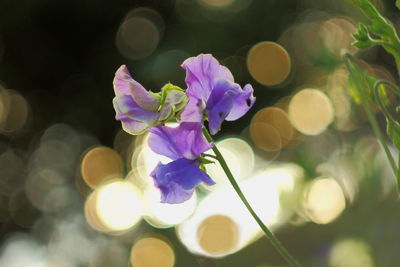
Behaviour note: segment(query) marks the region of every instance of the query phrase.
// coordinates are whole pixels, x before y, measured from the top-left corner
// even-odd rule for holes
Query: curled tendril
[[[395,85],[387,81],[383,80],[378,80],[374,85],[373,89],[374,97],[379,106],[380,110],[384,113],[385,117],[390,120],[394,123],[398,124],[398,123],[393,117],[389,111],[386,107],[379,93],[379,87],[380,85],[384,85],[391,89],[396,95],[400,96],[400,89]]]

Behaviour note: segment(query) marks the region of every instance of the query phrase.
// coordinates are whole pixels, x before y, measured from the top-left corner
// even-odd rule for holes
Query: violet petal
[[[159,188],[161,192],[161,202],[174,204],[183,202],[189,199],[192,195],[196,186],[200,183],[203,182],[209,185],[215,184],[215,182],[204,172],[199,168],[199,162],[182,158],[166,164],[159,163],[150,175],[154,180],[155,186]]]
[[[131,96],[127,95],[121,95],[123,96],[116,97],[113,99],[113,103],[116,111],[118,114],[118,112],[123,113],[128,117],[135,120],[147,123],[148,125],[152,125],[154,123],[158,120],[159,114],[156,112],[148,111],[143,109],[133,100]]]
[[[160,104],[160,99],[149,92],[139,83],[132,78],[126,66],[122,65],[115,73],[115,77],[113,82],[115,94],[118,96],[121,95],[131,95],[137,104],[142,108],[149,111],[157,111]]]
[[[199,56],[186,59],[181,66],[183,68],[186,70],[186,76],[185,81],[188,86],[187,94],[198,99],[202,99],[205,103],[206,102],[213,88],[214,80],[218,78],[224,78],[228,80],[233,82],[234,79],[230,71],[224,66],[220,65],[218,61],[210,54],[200,54]]]
[[[116,111],[116,119],[121,121],[123,130],[130,134],[135,135],[137,135],[143,133],[150,126],[146,123],[142,122],[140,122],[129,117],[124,113],[120,111],[118,105],[117,107],[114,101],[114,107]]]
[[[207,142],[202,133],[202,124],[194,122],[182,122],[179,126],[174,128],[161,125],[156,126],[149,129],[150,135],[148,141],[149,146],[155,153],[163,155],[175,160],[180,158],[184,158],[192,160],[196,159],[200,154],[211,148],[214,144]]]
[[[230,112],[226,118],[227,121],[233,121],[238,119],[248,112],[247,111],[252,107],[255,102],[256,99],[253,94],[253,89],[251,85],[247,84],[243,89],[243,91],[238,94],[233,95],[232,100],[233,100],[233,104],[232,108]]]

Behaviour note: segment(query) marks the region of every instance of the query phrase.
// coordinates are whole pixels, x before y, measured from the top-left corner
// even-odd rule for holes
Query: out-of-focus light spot
[[[292,99],[289,105],[288,114],[289,114],[289,118],[293,126],[302,133],[308,135],[317,135],[323,132],[329,125],[333,121],[334,115],[334,110],[331,102],[329,98],[322,92],[316,89],[303,89],[296,94]]]
[[[18,191],[14,192],[10,199],[9,204],[9,212],[10,216],[17,225],[28,228],[32,226],[39,215],[38,210],[34,209],[27,198],[23,189]]]
[[[209,194],[202,200],[193,216],[181,224],[177,226],[177,234],[182,243],[193,253],[203,255],[210,257],[222,257],[241,249],[261,236],[261,230],[231,187],[220,187]],[[280,210],[281,202],[281,193],[288,191],[293,191],[297,179],[302,172],[298,172],[298,168],[290,167],[294,165],[284,165],[284,166],[271,169],[259,173],[239,183],[250,204],[263,222],[268,226],[273,229],[291,215],[291,213],[285,214]],[[211,234],[215,231],[218,231],[222,225],[229,226],[231,229],[224,229],[222,233],[216,234]],[[228,236],[231,232],[238,236],[231,236],[226,240],[219,240],[223,236]]]
[[[247,59],[247,63],[248,69],[253,78],[257,81],[262,84],[269,85],[276,85],[281,83],[286,80],[290,72],[291,68],[291,62],[290,57],[287,51],[280,45],[276,43],[272,42],[262,42],[252,47],[248,54]]]
[[[334,127],[339,130],[344,131],[350,131],[355,129],[358,125],[358,120],[353,117],[355,117],[354,112],[351,107],[351,101],[349,97],[348,78],[348,73],[347,69],[343,67],[339,67],[331,74],[329,76],[327,80],[326,89],[327,94],[331,100],[335,111],[335,116]]]
[[[181,223],[191,216],[195,210],[197,203],[197,196],[195,191],[194,194],[190,199],[182,203],[176,204],[161,203],[160,201],[161,197],[160,192],[157,188],[153,187],[149,187],[144,194],[144,218],[147,222],[155,227],[160,228],[165,228],[174,226]]]
[[[262,149],[269,151],[279,150],[290,142],[293,136],[294,130],[285,111],[279,108],[273,107],[269,107],[261,110],[256,113],[253,118],[250,127],[250,132],[252,139],[256,145]],[[271,129],[273,127],[272,131],[267,131]]]
[[[95,256],[92,258],[90,263],[88,267],[101,267],[122,266],[127,266],[129,261],[130,248],[128,248],[123,243],[116,240],[111,240],[105,243],[98,246]]]
[[[109,148],[105,147],[96,147],[89,150],[83,157],[81,164],[81,175],[84,180],[91,188],[95,188],[105,183],[106,182],[116,178],[122,177],[123,173],[123,163],[120,155],[113,150]]]
[[[238,240],[239,231],[238,227],[234,221],[230,217],[222,215],[213,215],[203,220],[199,226],[197,230],[197,236],[199,244],[205,251],[213,255],[218,255],[225,254],[231,251],[235,250]]]
[[[310,184],[305,196],[304,203],[306,211],[308,215],[315,223],[322,224],[326,224],[331,222],[339,216],[345,208],[346,204],[344,195],[342,190],[338,183],[334,179],[330,178],[321,178],[314,181]]]
[[[231,5],[236,0],[197,0],[202,4],[207,5],[211,7],[225,7]]]
[[[0,126],[3,125],[7,117],[9,109],[10,109],[10,96],[7,90],[0,84]]]
[[[44,247],[43,247],[35,240],[31,237],[26,234],[16,233],[10,237],[3,243],[1,252],[0,257],[0,266],[15,267],[29,266],[36,267],[48,267],[47,255]]]
[[[325,45],[332,54],[337,57],[341,57],[342,52],[347,52],[353,54],[359,49],[351,44],[355,41],[352,35],[357,31],[356,27],[348,20],[344,18],[332,18],[321,24],[320,30],[320,34],[323,41]]]
[[[141,239],[134,244],[131,251],[131,258],[130,256],[131,264],[135,267],[170,267],[174,266],[175,262],[175,255],[173,250],[171,246],[166,242],[158,238],[152,237],[147,237]]]
[[[329,253],[329,263],[331,267],[356,267],[360,266],[367,267],[371,267],[375,266],[374,261],[371,254],[371,249],[369,245],[365,242],[358,239],[348,238],[339,241],[335,243]]]
[[[8,100],[9,102],[8,106],[7,115],[1,127],[2,131],[7,134],[10,134],[22,129],[26,124],[28,120],[29,114],[29,107],[28,103],[23,96],[14,91],[8,91]],[[4,110],[3,106],[0,110],[2,109]]]
[[[125,20],[134,17],[139,17],[148,19],[148,20],[152,21],[157,28],[160,33],[160,35],[162,35],[164,31],[165,25],[164,21],[162,17],[156,10],[146,7],[139,7],[134,9],[127,13],[126,17],[125,15]]]
[[[253,169],[255,160],[254,152],[248,143],[242,139],[231,137],[233,138],[227,138],[217,142],[215,142],[226,161],[228,166],[231,170],[233,175],[237,181],[243,180]],[[201,185],[205,188],[209,190],[213,190],[220,186],[224,186],[229,184],[229,180],[226,175],[221,166],[217,163],[213,163],[205,165],[207,172],[210,176],[216,183],[216,185],[209,186],[205,185]],[[206,152],[206,153],[214,155],[214,152],[211,150]]]
[[[24,163],[20,157],[15,153],[11,151],[8,151],[0,154],[0,194],[2,195],[9,196],[23,187],[24,178],[24,172],[26,169]]]
[[[127,133],[123,130],[121,129],[115,136],[113,144],[113,149],[120,155],[123,160],[125,167],[126,165],[129,169],[127,171],[131,170],[130,169],[130,164],[134,151],[135,147],[135,136],[133,136]]]
[[[279,151],[282,147],[282,141],[279,132],[271,125],[267,123],[252,123],[250,129],[250,134],[253,141],[257,147],[262,149],[266,151]]]
[[[148,136],[144,137],[141,142],[142,145],[136,147],[135,153],[132,157],[132,163],[131,161],[132,170],[136,170],[137,174],[132,177],[136,179],[135,184],[138,184],[139,187],[143,188],[147,186],[153,186],[154,183],[152,177],[151,179],[150,174],[154,169],[157,166],[158,162],[162,162],[164,164],[171,162],[171,159],[153,152],[147,144],[147,140]]]
[[[180,66],[185,59],[189,57],[189,54],[181,50],[169,50],[158,55],[154,62],[151,73],[155,81],[161,86],[165,85],[165,81],[169,81],[184,80],[184,74],[181,70]]]
[[[138,222],[142,215],[142,204],[137,189],[129,182],[119,180],[115,181],[97,188],[88,198],[85,205],[85,215],[90,225],[97,230],[108,232],[117,232],[126,230],[131,228]]]
[[[132,59],[139,59],[144,58],[152,54],[158,45],[160,38],[160,33],[159,26],[155,23],[157,23],[142,12],[137,12],[131,11],[122,23],[117,33],[116,39],[116,43],[119,50],[121,54],[127,58]],[[155,10],[154,13],[158,14]]]

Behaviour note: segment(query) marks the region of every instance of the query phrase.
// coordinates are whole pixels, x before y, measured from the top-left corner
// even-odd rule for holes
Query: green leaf
[[[400,124],[389,119],[387,119],[387,134],[391,139],[393,143],[398,150],[400,150]]]
[[[356,46],[360,48],[366,48],[374,44],[380,44],[390,53],[395,57],[399,57],[400,43],[396,30],[391,22],[384,18],[375,7],[369,0],[350,0],[355,6],[359,7],[366,16],[368,20],[368,24],[366,25],[361,24],[357,32],[354,36],[358,42],[355,43]],[[398,8],[400,5],[400,0],[396,0],[396,4]],[[379,39],[371,39],[371,33],[375,37]]]

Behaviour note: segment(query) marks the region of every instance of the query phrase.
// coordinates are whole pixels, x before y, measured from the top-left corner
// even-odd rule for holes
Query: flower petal
[[[149,111],[157,111],[160,104],[160,98],[153,95],[149,92],[139,83],[132,78],[126,66],[122,65],[115,73],[115,77],[113,83],[114,87],[114,91],[117,96],[122,95],[131,95],[137,104],[142,108]]]
[[[194,122],[182,122],[179,126],[174,128],[160,125],[149,129],[150,135],[148,141],[149,146],[154,152],[168,157],[174,160],[181,158],[184,158],[192,160],[196,159],[199,155],[213,146],[213,144],[208,142],[202,134],[202,124]]]
[[[209,185],[215,184],[215,182],[204,172],[199,168],[199,162],[182,158],[166,164],[159,163],[150,175],[154,180],[156,188],[157,186],[161,191],[161,202],[174,204],[183,202],[189,199],[193,193],[195,188],[199,183],[203,182]]]
[[[252,107],[255,102],[256,99],[253,94],[253,89],[251,85],[247,84],[243,89],[243,91],[237,94],[232,94],[233,105],[231,110],[227,117],[226,118],[227,121],[233,121],[238,119],[248,112],[248,110]]]
[[[187,122],[202,122],[203,120],[203,113],[205,106],[203,100],[192,97],[189,96],[189,101],[188,103],[180,115],[180,121]]]
[[[117,107],[115,102],[113,102],[115,110],[116,110],[116,119],[121,121],[123,130],[130,134],[135,135],[141,134],[150,126],[146,123],[137,121],[131,118],[124,113],[120,111],[118,105]]]
[[[188,86],[187,95],[200,99],[206,102],[213,88],[214,80],[218,78],[224,78],[228,80],[233,82],[234,79],[230,71],[225,67],[219,64],[219,62],[210,54],[200,54],[199,56],[186,59],[181,66],[182,68],[186,70],[186,76],[185,81]]]
[[[156,112],[148,111],[143,109],[133,100],[131,96],[127,95],[123,95],[121,96],[113,98],[113,102],[116,112],[125,114],[128,117],[134,120],[144,122],[150,125],[154,124],[158,119],[160,115]]]
[[[207,103],[206,112],[208,118],[210,133],[213,135],[217,133],[220,129],[222,123],[231,111],[233,103],[232,96],[228,93],[239,89],[240,87],[236,84],[224,79],[220,79],[215,82],[214,88]]]

